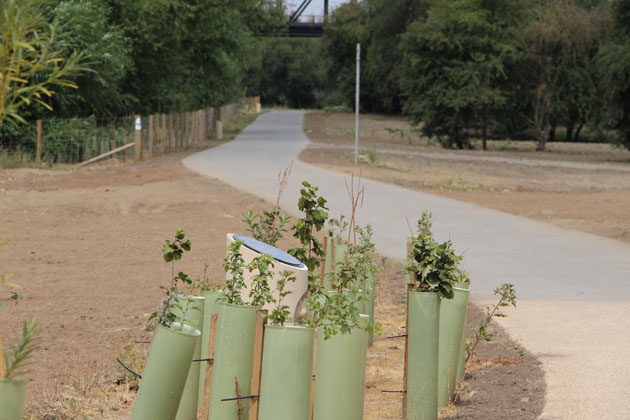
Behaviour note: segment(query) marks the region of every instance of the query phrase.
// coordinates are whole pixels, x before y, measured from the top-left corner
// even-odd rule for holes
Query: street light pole
[[[355,164],[358,164],[358,158],[359,136],[359,116],[360,94],[360,72],[361,52],[361,48],[360,44],[357,44],[356,53],[356,86],[355,109]]]

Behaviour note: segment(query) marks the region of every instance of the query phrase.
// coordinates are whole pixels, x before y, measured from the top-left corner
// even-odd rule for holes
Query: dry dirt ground
[[[13,342],[23,319],[35,316],[41,321],[41,348],[36,354],[33,374],[29,376],[29,407],[27,419],[50,420],[81,419],[129,419],[137,383],[124,374],[114,359],[119,356],[140,371],[148,346],[134,341],[150,340],[152,333],[145,329],[148,317],[162,297],[158,286],[169,281],[170,268],[161,258],[161,245],[179,228],[184,229],[192,241],[192,250],[176,267],[193,275],[201,274],[204,262],[210,263],[210,275],[215,279],[224,278],[220,263],[225,253],[226,232],[244,232],[241,212],[271,207],[268,203],[211,179],[194,174],[180,164],[181,152],[130,165],[113,162],[80,170],[67,169],[50,171],[26,169],[0,171],[0,228],[8,245],[0,248],[0,272],[13,274],[13,280],[24,287],[20,304],[0,309],[0,330],[4,344]],[[471,364],[461,402],[442,413],[443,419],[536,419],[544,404],[544,382],[539,363],[497,329],[496,341],[480,345],[476,363]],[[404,342],[385,336],[400,334],[404,319],[404,288],[399,266],[387,261],[378,288],[376,317],[383,325],[383,334],[370,350],[366,394],[366,419],[399,419],[401,409],[400,394],[383,393],[382,390],[401,390]],[[472,306],[468,328],[471,333],[478,323],[481,311]]]
[[[579,230],[630,243],[630,152],[604,144],[568,143],[549,143],[547,152],[534,152],[534,142],[489,141],[489,151],[447,151],[418,136],[403,118],[373,115],[361,116],[361,170],[364,177],[370,178],[477,204],[486,207],[554,224],[561,227]],[[353,171],[354,115],[313,112],[305,116],[305,131],[313,143],[300,157],[304,161],[336,171],[349,173]]]

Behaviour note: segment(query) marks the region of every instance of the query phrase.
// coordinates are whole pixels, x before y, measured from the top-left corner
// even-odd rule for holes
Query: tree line
[[[302,107],[354,107],[355,44],[362,43],[362,111],[406,114],[424,135],[437,138],[446,147],[469,147],[471,137],[490,138],[534,138],[541,150],[547,142],[558,139],[576,141],[582,138],[612,140],[630,149],[630,0],[352,0],[335,9],[320,40],[286,38],[286,6],[284,0],[3,0],[0,18],[0,38],[2,75],[0,113],[9,111],[25,120],[95,116],[100,122],[135,113],[179,112],[230,103],[246,95],[260,95],[265,103]],[[28,73],[22,64],[10,71],[15,54],[31,65]],[[55,89],[44,87],[52,74]]]
[[[247,89],[246,77],[256,45],[255,35],[264,32],[277,32],[284,27],[284,8],[274,0],[46,0],[3,0],[0,21],[3,50],[3,73],[12,74],[7,70],[18,57],[24,68],[32,58],[44,55],[44,51],[54,51],[55,64],[35,69],[22,84],[15,70],[14,85],[5,93],[5,97],[22,88],[29,89],[40,83],[47,83],[54,67],[66,69],[62,83],[39,91],[14,116],[28,120],[53,117],[62,118],[95,116],[100,119],[114,118],[132,113],[142,114],[186,111],[233,102],[243,97]]]
[[[469,148],[472,135],[485,140],[492,137],[533,138],[541,151],[549,140],[579,141],[588,130],[589,139],[612,140],[630,149],[630,0],[351,0],[335,10],[321,40],[264,40],[267,62],[257,86],[264,100],[296,106],[354,106],[355,50],[357,42],[362,44],[362,110],[367,112],[404,113],[428,136],[438,138],[445,147]]]

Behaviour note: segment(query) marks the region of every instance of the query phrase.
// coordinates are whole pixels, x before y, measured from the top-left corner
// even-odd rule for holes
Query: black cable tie
[[[142,376],[139,374],[133,371],[124,364],[120,359],[116,358],[117,362],[126,370],[135,376],[141,379],[142,379]]]
[[[150,341],[135,341],[136,344],[149,344],[152,342]]]
[[[388,339],[397,338],[406,337],[409,335],[407,334],[403,334],[401,335],[392,336],[384,337]]]
[[[214,361],[214,359],[212,358],[207,358],[203,359],[196,359],[191,361],[194,362],[201,362],[205,361],[207,362]]]
[[[383,390],[380,392],[385,393],[407,393],[407,391],[403,390]]]
[[[248,399],[259,398],[259,395],[248,395],[250,396],[236,397],[223,399],[219,400],[223,402],[226,401],[232,401],[237,400]]]

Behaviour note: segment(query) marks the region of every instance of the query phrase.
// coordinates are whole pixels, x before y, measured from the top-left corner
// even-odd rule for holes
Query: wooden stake
[[[37,154],[36,158],[38,164],[41,163],[42,148],[42,120],[37,120]]]
[[[136,143],[135,152],[135,156],[136,160],[141,160],[142,158],[142,138],[141,134],[142,134],[141,128],[138,127],[138,123],[139,119],[141,122],[141,116],[137,115],[135,117],[135,125],[136,123],[135,132],[135,145]]]
[[[153,115],[149,115],[149,122],[148,141],[148,145],[147,158],[151,158],[153,150],[154,140],[153,121],[154,117]]]
[[[174,117],[176,117],[175,126],[175,147],[177,148],[181,146],[181,114],[179,113]]]
[[[191,111],[191,128],[192,134],[191,139],[192,137],[192,143],[197,144],[198,144],[198,113],[193,111],[192,113]]]
[[[310,399],[310,420],[313,420],[314,412],[314,399],[315,385],[316,377],[317,345],[317,340],[319,340],[318,336],[314,341],[313,357],[312,374],[311,392]]]
[[[408,326],[409,316],[409,292],[415,287],[410,282],[407,286],[406,313],[405,333],[406,333],[405,341],[404,358],[403,390],[402,416],[402,420],[407,420],[407,381],[408,359],[408,340],[409,330]]]
[[[166,146],[168,138],[166,127],[167,127],[166,122],[166,114],[162,114],[161,116],[162,122],[162,134],[161,153],[165,154],[166,150]]]
[[[100,155],[93,158],[87,161],[78,164],[77,166],[80,167],[97,161],[109,156],[111,156],[122,151],[124,151],[132,147],[136,146],[136,144],[134,143],[130,143],[113,150]]]
[[[213,366],[214,361],[208,361],[206,366],[203,396],[201,413],[198,413],[198,420],[207,420],[209,413]],[[208,358],[214,358],[214,352],[217,328],[218,314],[214,313],[211,316],[211,321],[208,346]]]
[[[256,321],[253,358],[252,367],[252,375],[250,391],[250,395],[260,395],[260,388],[261,374],[264,339],[264,327],[267,322],[266,316],[268,312],[267,310],[258,310],[256,316]],[[259,401],[259,397],[251,398],[249,412],[249,420],[258,420]]]
[[[171,151],[173,139],[173,115],[171,112],[169,115],[169,121],[168,138],[167,151]]]

